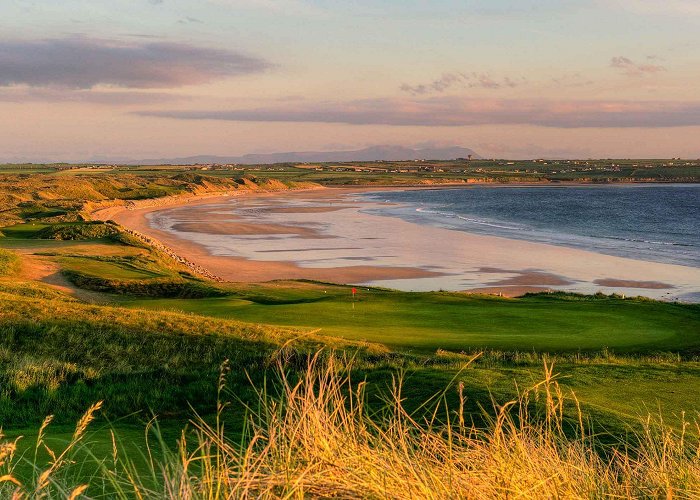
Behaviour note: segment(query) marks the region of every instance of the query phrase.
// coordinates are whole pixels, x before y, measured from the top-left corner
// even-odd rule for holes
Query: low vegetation
[[[35,236],[40,239],[67,240],[86,240],[112,237],[120,232],[114,225],[97,222],[84,222],[80,223],[65,223],[53,224],[48,226]]]
[[[39,422],[42,414],[55,414],[58,422],[73,420],[82,409],[96,400],[105,400],[104,414],[111,418],[141,419],[151,412],[180,420],[190,406],[205,414],[215,386],[219,362],[228,358],[240,369],[230,374],[230,385],[242,391],[250,385],[243,371],[245,367],[257,381],[265,378],[270,354],[294,338],[294,352],[302,354],[323,345],[340,346],[357,353],[356,375],[382,386],[400,371],[412,374],[405,387],[414,402],[427,397],[453,378],[468,355],[449,347],[450,330],[443,324],[433,324],[431,348],[412,349],[408,341],[399,348],[386,346],[381,335],[368,335],[358,338],[324,332],[323,323],[310,321],[308,326],[294,328],[265,325],[162,309],[155,311],[83,303],[43,285],[0,281],[0,392],[0,421],[4,426]],[[643,343],[627,354],[603,348],[546,354],[557,361],[563,384],[581,394],[584,408],[605,426],[619,429],[620,422],[657,405],[668,416],[700,407],[700,361],[692,349],[665,350],[645,349]],[[513,396],[514,382],[525,384],[534,381],[545,349],[518,349],[515,342],[509,351],[494,349],[502,333],[496,329],[490,335],[482,331],[483,345],[493,345],[460,379],[475,394],[481,394],[482,401],[470,400],[467,410],[477,418],[480,410],[477,403],[488,399],[490,393],[505,398]],[[269,317],[272,321],[286,293],[275,286],[268,296],[255,285],[247,298],[268,303]],[[699,314],[688,308],[682,321],[689,322],[687,336],[691,337]],[[475,311],[492,306],[464,296],[464,308]],[[295,300],[298,306],[308,305],[299,289],[290,289],[287,299]],[[661,303],[652,313],[664,314],[664,307],[677,316],[684,309]],[[517,308],[518,301],[500,300]],[[290,368],[297,366],[294,356],[289,361]],[[187,299],[194,303],[210,299]]]
[[[153,180],[171,177],[180,181],[197,182],[196,178],[232,178],[241,184],[248,180],[258,182],[270,179],[285,182],[310,182],[328,185],[370,185],[423,184],[451,182],[550,183],[580,182],[593,183],[620,182],[698,182],[700,178],[700,163],[696,160],[650,159],[547,160],[460,159],[445,161],[322,162],[311,164],[283,163],[268,165],[241,165],[237,164],[112,166],[52,164],[42,165],[0,165],[0,174],[20,174],[72,180],[90,178],[107,178],[127,174]],[[160,195],[164,192],[171,194],[171,186],[160,181],[134,189],[130,184],[123,187],[131,198]]]
[[[412,499],[417,498],[693,498],[700,494],[700,450],[696,439],[686,432],[689,422],[682,422],[680,432],[650,417],[622,441],[604,446],[591,431],[574,395],[566,395],[559,384],[554,366],[545,362],[543,380],[523,390],[515,399],[496,406],[483,427],[472,425],[464,414],[464,402],[470,395],[461,384],[452,384],[413,411],[405,408],[402,378],[396,378],[379,409],[367,407],[367,384],[351,379],[352,367],[334,356],[311,356],[298,377],[291,377],[286,363],[278,364],[276,392],[269,392],[264,385],[258,385],[254,405],[249,406],[241,438],[233,438],[223,422],[228,411],[226,377],[230,364],[224,363],[217,387],[219,402],[213,420],[195,415],[174,448],[166,446],[156,424],[151,423],[146,465],[141,469],[120,450],[115,436],[111,455],[102,459],[83,453],[86,430],[103,404],[98,401],[81,417],[71,438],[63,448],[53,451],[46,442],[52,418],[44,420],[34,446],[34,460],[29,453],[21,458],[30,462],[33,473],[24,476],[17,466],[17,440],[3,442],[0,464],[7,472],[0,487],[6,495],[75,498],[81,495],[128,498],[292,498],[319,497]],[[45,464],[36,459],[40,447],[50,451]],[[457,404],[451,407],[445,395],[456,392]],[[573,407],[574,421],[565,417],[565,407]],[[85,470],[95,471],[85,480]]]
[[[105,399],[105,416],[120,417],[151,411],[173,415],[186,415],[189,406],[202,410],[216,384],[218,366],[222,359],[230,359],[242,369],[248,368],[255,372],[266,364],[267,355],[284,341],[300,336],[301,332],[215,319],[207,319],[174,313],[144,313],[105,306],[87,305],[38,285],[6,285],[0,281],[0,422],[5,426],[40,422],[44,414],[55,414],[60,421],[73,420],[81,410],[97,400]],[[322,345],[311,335],[302,339],[310,345]]]

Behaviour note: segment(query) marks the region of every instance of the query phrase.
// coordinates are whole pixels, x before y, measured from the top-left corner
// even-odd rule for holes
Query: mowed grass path
[[[439,348],[450,350],[486,349],[551,352],[591,351],[608,348],[620,353],[645,353],[657,351],[700,352],[700,307],[696,305],[667,304],[649,301],[538,296],[510,299],[470,296],[452,293],[409,293],[362,289],[353,303],[349,289],[338,287],[309,287],[302,289],[282,287],[270,291],[275,296],[266,296],[264,290],[249,297],[244,292],[232,297],[189,300],[185,299],[124,299],[119,302],[130,307],[181,311],[210,316],[229,318],[250,322],[299,327],[349,339],[383,343],[391,348],[421,352],[434,352]],[[289,299],[285,303],[285,290]]]

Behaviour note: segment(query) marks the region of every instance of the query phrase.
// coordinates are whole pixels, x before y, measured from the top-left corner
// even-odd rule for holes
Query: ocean
[[[568,186],[477,186],[466,188],[446,188],[375,192],[358,195],[362,199],[382,203],[386,206],[369,209],[369,213],[398,217],[411,222],[470,232],[565,246],[634,259],[700,267],[700,184],[645,184],[640,185]]]

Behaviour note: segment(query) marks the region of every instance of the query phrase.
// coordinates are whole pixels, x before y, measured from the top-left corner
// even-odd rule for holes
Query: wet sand
[[[418,224],[366,211],[379,205],[352,197],[361,189],[330,189],[248,195],[189,201],[186,205],[131,210],[120,208],[97,212],[95,218],[110,218],[129,228],[157,239],[181,255],[229,281],[266,281],[275,279],[300,278],[343,283],[369,284],[407,290],[467,290],[511,296],[533,291],[564,290],[586,293],[613,292],[669,299],[700,293],[700,268],[634,260],[565,247],[482,235]]]
[[[541,293],[552,292],[551,288],[536,286],[500,286],[498,287],[492,287],[476,288],[464,291],[465,293],[472,294],[479,294],[494,295],[512,298],[519,297],[528,293]]]
[[[307,279],[339,283],[361,283],[375,280],[396,279],[414,279],[440,275],[440,273],[412,267],[394,267],[359,265],[309,269],[301,267],[292,261],[268,261],[262,262],[239,257],[213,255],[203,246],[191,240],[179,237],[171,231],[165,231],[155,228],[150,222],[149,215],[163,210],[186,207],[190,213],[198,207],[254,198],[258,200],[271,199],[275,197],[313,199],[321,198],[325,201],[344,201],[339,196],[357,190],[342,190],[291,191],[282,193],[263,193],[245,194],[235,197],[225,196],[208,198],[199,200],[189,199],[181,203],[174,203],[168,208],[162,206],[139,208],[131,210],[125,207],[113,207],[95,212],[91,215],[98,220],[111,219],[128,228],[157,240],[174,250],[178,254],[207,269],[215,275],[232,282],[260,282],[281,279]],[[219,233],[228,236],[244,234],[271,235],[279,234],[281,225],[233,223],[229,225],[229,234],[224,226],[217,229]],[[293,232],[288,231],[284,234],[312,234],[309,228],[296,228]],[[305,213],[323,213],[329,210],[312,210]],[[222,225],[223,221],[205,223],[212,225]],[[208,214],[207,220],[222,218]],[[256,231],[247,230],[250,226],[256,226]],[[189,222],[195,226],[204,222]]]
[[[652,281],[638,281],[630,280],[608,279],[595,280],[595,283],[602,286],[615,287],[639,288],[646,289],[665,289],[674,288],[671,284]]]

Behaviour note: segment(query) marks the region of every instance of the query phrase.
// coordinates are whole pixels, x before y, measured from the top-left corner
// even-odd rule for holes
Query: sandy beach
[[[250,282],[300,278],[343,283],[375,285],[406,290],[459,290],[515,296],[530,291],[563,290],[587,293],[613,292],[667,299],[684,299],[700,293],[700,268],[631,259],[560,246],[482,235],[412,223],[397,218],[367,213],[378,204],[358,199],[355,195],[364,190],[327,188],[319,190],[264,193],[182,200],[168,205],[139,208],[114,207],[95,212],[93,218],[114,220],[126,227],[156,239],[177,253],[228,281]]]
[[[295,191],[268,193],[247,193],[234,196],[216,196],[199,199],[191,198],[176,200],[166,206],[156,206],[131,209],[121,206],[96,211],[91,215],[98,220],[113,220],[125,227],[155,239],[182,256],[228,281],[239,282],[259,282],[280,279],[309,279],[341,283],[359,283],[375,280],[420,278],[439,274],[411,267],[351,266],[306,269],[291,261],[257,261],[230,255],[224,256],[214,255],[194,239],[184,238],[171,232],[155,227],[151,222],[151,214],[186,207],[189,213],[199,214],[195,208],[225,203],[281,199],[321,199],[328,201],[357,190],[301,190]],[[189,222],[194,225],[204,224],[194,232],[201,234],[203,228],[216,227],[215,231],[227,236],[238,234],[255,234],[259,235],[279,233],[283,225],[237,223],[211,222],[212,216],[207,216],[205,221]],[[297,227],[287,229],[280,234],[301,236],[311,234],[310,229]],[[317,213],[325,211],[314,209],[309,213]]]

